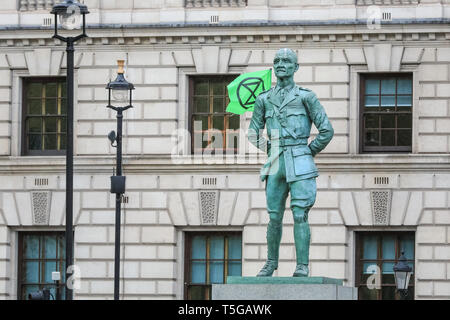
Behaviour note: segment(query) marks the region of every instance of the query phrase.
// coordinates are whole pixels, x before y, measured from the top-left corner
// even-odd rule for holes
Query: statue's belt
[[[299,138],[295,139],[291,138],[282,138],[272,139],[271,137],[270,142],[271,146],[274,147],[278,146],[281,147],[290,146],[303,145],[307,145],[308,143],[308,138]]]

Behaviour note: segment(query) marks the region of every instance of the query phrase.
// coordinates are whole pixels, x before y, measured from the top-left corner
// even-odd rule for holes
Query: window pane
[[[238,115],[230,115],[228,119],[228,128],[231,129],[239,129],[240,125],[240,116]]]
[[[359,297],[359,299],[364,300],[377,300],[378,298],[378,291],[380,290],[372,289],[368,289],[367,286],[361,286],[358,291]]]
[[[365,262],[367,263],[363,263],[363,274],[367,274],[369,275],[374,274],[378,272],[378,268],[376,263],[374,262]],[[375,257],[374,259],[376,259]]]
[[[381,94],[395,94],[396,86],[396,79],[394,78],[389,78],[381,80]]]
[[[397,93],[400,94],[411,94],[412,92],[412,81],[411,79],[399,78],[397,82]]]
[[[220,130],[220,131],[224,130],[224,116],[222,115],[218,116],[213,116],[213,129]]]
[[[394,273],[393,268],[395,263],[393,262],[384,262],[382,265],[382,273],[385,274],[392,274],[393,277]]]
[[[57,150],[57,135],[55,134],[47,134],[45,135],[44,136],[44,146],[45,150]]]
[[[390,287],[383,287],[382,290],[382,300],[395,300],[396,298],[396,291],[394,286]]]
[[[35,259],[39,258],[39,237],[34,235],[25,235],[23,239],[24,250],[24,254],[23,258],[26,259]]]
[[[366,96],[365,99],[365,106],[368,107],[378,107],[379,105],[379,96]]]
[[[39,283],[39,262],[37,261],[27,261],[29,262],[25,262],[23,266],[24,266],[22,276],[22,281],[26,283]]]
[[[192,118],[194,118],[194,122],[193,125],[194,131],[203,130],[208,130],[208,116],[204,116],[196,115]]]
[[[228,239],[228,259],[238,259],[240,260],[242,256],[242,240],[241,236],[235,235],[237,236],[230,236]]]
[[[368,94],[379,94],[379,89],[380,81],[375,79],[367,79],[365,82],[365,93]]]
[[[55,99],[46,99],[45,102],[45,114],[48,115],[54,115],[58,114],[57,109],[57,100]]]
[[[206,237],[204,236],[194,236],[192,240],[192,251],[191,258],[194,259],[206,259]]]
[[[209,111],[209,101],[208,97],[194,97],[194,113],[208,113]]]
[[[228,266],[228,276],[241,276],[242,274],[242,266],[241,262],[233,261],[229,261]]]
[[[210,238],[210,259],[224,259],[224,237],[222,236],[214,236]]]
[[[45,94],[46,98],[53,97],[57,97],[57,83],[47,83],[45,86]]]
[[[48,261],[44,263],[44,269],[45,267],[44,274],[44,282],[51,283],[53,282],[52,277],[52,272],[58,271],[56,261]]]
[[[400,239],[400,252],[404,252],[404,254],[408,261],[409,260],[414,260],[414,247],[415,245],[413,236],[405,236]]]
[[[206,283],[206,263],[204,262],[198,261],[194,261],[192,262],[191,271],[191,283],[198,284]]]
[[[65,117],[61,117],[60,119],[59,117],[60,127],[60,132],[62,133],[66,133],[67,131],[67,119]]]
[[[42,84],[40,83],[29,83],[27,87],[27,97],[41,97],[42,95]]]
[[[382,284],[395,284],[395,277],[393,272],[392,271],[388,271],[392,269],[394,264],[390,265],[383,268],[386,269],[386,273],[383,269],[382,280]]]
[[[54,236],[45,236],[44,239],[44,254],[45,254],[44,258],[47,259],[56,259],[56,257],[57,251],[56,253],[57,248],[56,237]]]
[[[65,134],[61,134],[60,137],[60,150],[66,150],[66,136]]]
[[[213,95],[224,95],[225,87],[224,83],[222,82],[214,82],[210,85],[212,86]]]
[[[400,128],[411,128],[412,126],[412,115],[410,114],[399,114],[397,117],[397,127]]]
[[[377,259],[377,237],[375,236],[365,236],[363,240],[363,259]]]
[[[205,300],[208,298],[207,291],[207,286],[190,286],[189,289],[188,294],[188,298],[191,300]]]
[[[381,133],[381,146],[395,146],[395,130],[382,130]]]
[[[42,100],[40,99],[29,99],[28,102],[28,114],[31,115],[42,115],[43,111],[42,110]]]
[[[37,285],[27,285],[23,287],[22,297],[20,297],[24,300],[28,300],[28,296],[29,294],[34,292],[39,291],[39,286]]]
[[[61,99],[61,113],[59,114],[64,115],[68,114],[67,113],[67,103],[66,99]]]
[[[41,133],[42,131],[42,121],[41,117],[33,117],[28,119],[28,132],[31,133]]]
[[[223,283],[224,281],[224,262],[222,261],[211,261],[210,266],[210,283]]]
[[[59,120],[55,117],[46,117],[44,120],[44,124],[45,132],[48,133],[56,133],[57,131],[57,120]]]
[[[67,93],[67,89],[66,82],[62,82],[64,83],[60,83],[61,89],[61,97],[66,97]]]
[[[397,96],[397,106],[400,107],[411,107],[412,105],[412,96],[408,95],[409,96]]]
[[[219,113],[224,112],[224,99],[221,97],[215,97],[213,100],[213,112],[217,112]]]
[[[395,115],[381,115],[381,127],[384,128],[395,128]]]
[[[366,132],[365,141],[365,145],[368,146],[378,146],[379,144],[379,131],[377,130],[367,130]]]
[[[28,149],[31,150],[41,150],[42,148],[42,137],[39,133],[39,135],[35,134],[29,134],[28,137],[29,140],[28,145]]]
[[[367,114],[364,116],[365,120],[365,128],[379,128],[379,115],[369,114]]]
[[[384,107],[394,107],[395,105],[395,96],[382,96],[381,99],[381,106]]]
[[[194,88],[194,95],[209,95],[209,88],[208,81],[206,80],[202,80],[200,81],[196,81]]]
[[[400,146],[411,146],[412,144],[412,130],[399,130],[397,131],[398,137],[397,145]]]
[[[228,131],[227,134],[226,144],[227,142],[226,148],[229,149],[237,149],[239,145],[239,132],[233,132],[234,130],[232,131]]]
[[[390,259],[394,260],[395,258],[395,236],[391,235],[384,235],[382,238],[382,259]]]

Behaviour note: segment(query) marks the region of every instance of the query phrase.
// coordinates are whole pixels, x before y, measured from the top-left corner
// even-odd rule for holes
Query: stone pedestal
[[[323,277],[300,277],[296,278],[292,277],[227,277],[227,284],[212,284],[212,299],[215,300],[357,300],[357,289],[353,287],[349,287],[343,286],[342,280]]]

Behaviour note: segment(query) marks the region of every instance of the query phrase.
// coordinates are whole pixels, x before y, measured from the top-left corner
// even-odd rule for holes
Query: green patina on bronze
[[[343,285],[343,280],[339,279],[330,278],[324,277],[295,277],[297,278],[289,277],[246,277],[232,276],[228,276],[226,284],[330,284]]]
[[[290,192],[291,198],[290,206],[293,213],[294,223],[294,234],[297,265],[293,276],[300,277],[307,277],[309,273],[308,265],[309,261],[310,231],[308,220],[308,213],[316,199],[316,178],[319,174],[312,158],[325,148],[332,139],[334,132],[322,105],[311,90],[296,86],[293,78],[294,74],[299,68],[296,54],[290,49],[280,49],[274,59],[274,68],[277,79],[277,86],[263,92],[257,97],[249,129],[248,138],[251,143],[262,150],[268,152],[268,160],[261,170],[261,179],[266,182],[266,192],[267,208],[270,218],[267,230],[267,240],[268,254],[266,263],[257,276],[271,276],[278,266],[279,250],[282,232],[282,223],[287,197]],[[308,145],[312,122],[319,132],[315,139]],[[266,126],[269,142],[263,137],[262,132]]]

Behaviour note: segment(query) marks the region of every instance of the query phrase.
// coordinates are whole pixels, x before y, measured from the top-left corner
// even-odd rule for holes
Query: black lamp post
[[[112,130],[108,135],[108,137],[111,142],[111,145],[117,149],[116,164],[116,175],[111,177],[111,192],[116,194],[115,230],[115,250],[114,273],[114,299],[119,301],[119,294],[120,290],[119,286],[120,282],[120,236],[121,214],[121,198],[123,193],[125,193],[125,176],[122,176],[122,129],[123,111],[132,108],[132,90],[134,90],[134,84],[127,82],[124,76],[124,60],[118,60],[118,73],[117,78],[106,86],[108,90],[108,103],[107,108],[114,109],[117,113],[117,134]],[[112,106],[112,99],[116,106]],[[112,144],[116,142],[115,146]]]
[[[85,15],[89,13],[87,6],[79,3],[75,0],[64,0],[66,1],[54,5],[51,14],[55,15],[54,33],[53,38],[59,39],[67,44],[66,50],[67,54],[67,131],[66,154],[66,230],[65,234],[66,240],[66,269],[73,265],[73,131],[74,97],[74,43],[79,40],[87,36],[85,32],[86,24]],[[70,36],[64,37],[58,34],[58,18],[62,28],[67,30],[82,29],[82,33],[74,37]],[[66,300],[73,300],[73,291],[68,284],[65,288]],[[66,282],[71,275],[66,273]]]
[[[402,252],[398,262],[393,267],[396,285],[397,290],[400,294],[401,298],[405,300],[408,296],[408,289],[410,278],[412,273],[412,269],[406,262],[407,260],[405,256],[404,257],[404,252]]]

